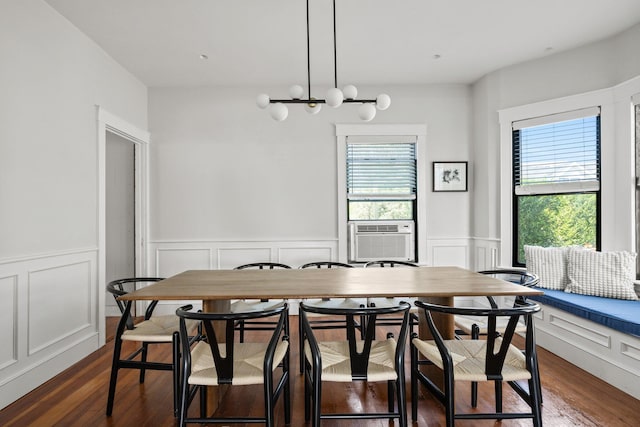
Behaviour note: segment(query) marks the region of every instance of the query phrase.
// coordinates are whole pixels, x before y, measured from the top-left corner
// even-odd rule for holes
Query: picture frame
[[[464,192],[468,191],[467,161],[446,161],[444,162],[433,162],[433,192]]]

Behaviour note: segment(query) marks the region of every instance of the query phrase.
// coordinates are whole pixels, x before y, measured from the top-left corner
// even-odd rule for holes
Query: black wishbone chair
[[[488,330],[487,317],[465,316],[458,315],[454,317],[455,330],[457,338],[467,335],[474,339],[478,339],[482,336],[486,336]],[[537,275],[522,270],[510,269],[494,269],[490,270],[479,271],[479,273],[527,287],[537,286],[539,279]],[[477,382],[471,382],[471,404],[474,409],[477,405]],[[503,334],[508,322],[508,318],[497,318],[496,331]],[[523,322],[519,322],[514,332],[522,334],[526,332],[526,326]],[[499,307],[493,297],[486,297],[488,304],[494,308]],[[523,297],[519,296],[515,299],[522,299]]]
[[[301,310],[300,315],[303,319],[303,330],[300,339],[304,341],[305,361],[305,421],[312,419],[312,427],[319,427],[322,419],[397,419],[401,427],[407,426],[404,362],[404,357],[408,328],[410,304],[403,302],[394,307],[367,307],[355,309],[344,309],[308,306],[302,301],[300,305]],[[371,413],[322,413],[322,382],[354,382],[356,381],[380,382],[386,380],[388,389],[388,411]],[[346,321],[346,339],[341,341],[317,341],[307,315],[309,313],[336,316],[344,316]],[[401,326],[397,341],[393,339],[393,334],[388,334],[386,340],[375,340],[376,317],[387,314],[403,314],[404,321]],[[357,339],[355,318],[364,318],[366,323],[364,340]]]
[[[280,304],[283,300],[275,300],[263,299],[261,300],[240,300],[236,301],[231,304],[231,312],[258,311],[267,310]],[[256,331],[268,331],[272,330],[275,324],[271,321],[249,320],[239,320],[237,326],[240,331],[240,342],[244,342],[245,331],[249,330]],[[241,265],[233,269],[238,270],[257,269],[262,270],[285,269],[292,269],[289,265],[271,262],[258,262]],[[288,329],[285,333],[289,334]]]
[[[420,267],[418,264],[407,261],[383,260],[369,261],[363,266],[366,268],[383,268]],[[401,297],[385,298],[378,297],[367,299],[367,305],[380,307],[397,305],[400,301],[407,301],[411,298],[399,296]],[[402,322],[402,318],[387,316],[388,317],[378,319],[378,326],[399,326]],[[418,325],[419,321],[416,308],[412,306],[410,310],[410,326]]]
[[[120,369],[136,369],[140,370],[139,382],[144,383],[146,370],[156,370],[173,371],[174,416],[178,416],[179,402],[179,361],[180,357],[179,336],[179,320],[174,314],[157,316],[152,314],[157,304],[157,300],[151,301],[147,307],[142,321],[135,323],[132,311],[133,301],[122,301],[117,298],[137,289],[138,287],[163,280],[162,278],[129,278],[112,281],[107,286],[107,291],[112,294],[121,313],[114,340],[114,349],[106,412],[108,416],[112,415],[118,373]],[[150,344],[172,344],[172,357],[171,362],[147,361],[148,349]],[[125,357],[121,355],[124,341],[139,342],[140,346],[134,351]],[[193,331],[195,323],[188,324],[188,331]]]
[[[454,427],[456,419],[499,419],[532,418],[534,427],[542,426],[540,383],[535,342],[533,314],[540,311],[540,305],[517,298],[514,307],[498,308],[466,308],[442,306],[419,301],[415,302],[416,306],[424,310],[428,327],[434,339],[427,341],[418,338],[417,334],[412,334],[411,347],[411,375],[412,419],[417,421],[418,382],[422,383],[445,407],[447,427]],[[495,381],[495,413],[455,413],[455,380],[470,381]],[[444,340],[434,323],[432,313],[451,315],[468,315],[486,317],[488,327],[486,340],[464,340],[456,339]],[[507,382],[530,407],[532,411],[523,413],[505,413],[502,409],[502,382]],[[444,372],[444,390],[440,389],[433,381],[420,371],[419,366],[428,364],[435,365]],[[526,327],[524,353],[513,345],[511,341],[520,318],[524,318]],[[498,318],[508,318],[508,323],[502,333],[497,331]],[[528,390],[517,381],[528,381]]]
[[[187,335],[187,321],[200,321],[204,333],[195,345],[191,345],[186,341],[182,341],[183,352],[179,425],[183,426],[187,423],[263,423],[269,427],[276,426],[274,410],[278,399],[283,395],[284,401],[284,416],[285,424],[291,424],[289,365],[289,338],[286,334],[288,319],[288,304],[282,301],[279,305],[263,311],[228,313],[213,313],[191,312],[191,304],[180,308],[175,312],[180,319],[180,337]],[[235,416],[225,417],[206,414],[207,386],[217,386],[224,384],[236,386],[262,384],[264,396],[264,417]],[[270,339],[253,342],[238,342],[234,334],[238,331],[236,325],[239,320],[268,319],[275,321]],[[188,417],[188,409],[199,390],[200,394],[200,417]],[[224,327],[217,327],[221,322]]]
[[[537,275],[525,271],[509,269],[496,269],[490,270],[479,271],[480,274],[487,275],[527,287],[537,286],[539,279]],[[461,335],[468,335],[475,339],[482,335],[486,335],[487,329],[486,318],[466,316],[455,316],[455,322],[456,334]],[[487,297],[489,304],[493,307],[497,307],[493,297]],[[502,327],[506,326],[507,320],[502,318],[502,322],[498,326],[498,331]],[[525,332],[524,324],[515,332]]]
[[[324,298],[320,299],[309,299],[305,300],[305,304],[323,307],[356,308],[364,307],[364,305],[355,300],[348,298]],[[341,329],[346,327],[345,319],[337,319],[319,315],[308,313],[308,316],[313,316],[315,320],[310,320],[310,323],[314,325],[314,329]],[[320,262],[311,262],[300,266],[299,269],[318,268],[353,268],[353,265],[338,262],[328,261],[322,261]],[[303,340],[299,340],[299,365],[300,373],[304,373],[304,353]],[[364,330],[360,322],[356,322],[356,326],[360,331],[362,339],[364,339]],[[299,320],[299,336],[301,336],[302,326],[302,316],[298,316]]]

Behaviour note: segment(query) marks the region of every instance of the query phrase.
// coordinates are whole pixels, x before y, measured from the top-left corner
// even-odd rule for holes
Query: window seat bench
[[[531,299],[549,306],[555,307],[575,315],[603,325],[618,331],[640,337],[640,301],[626,300],[607,298],[578,294],[568,293],[561,290],[554,290],[539,288],[539,290],[544,291],[544,295],[531,297]]]
[[[640,400],[640,301],[622,300],[567,293],[562,291],[539,288],[546,294],[529,298],[541,304],[542,310],[536,316],[536,340],[539,345]]]

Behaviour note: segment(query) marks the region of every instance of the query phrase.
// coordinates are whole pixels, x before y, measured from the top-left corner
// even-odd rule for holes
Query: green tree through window
[[[518,245],[518,260],[524,264],[524,244],[540,246],[559,246],[578,245],[588,247],[596,247],[597,215],[597,199],[594,193],[579,194],[548,195],[534,196],[523,196],[518,198],[518,220],[520,225],[518,231],[518,242],[523,243]]]

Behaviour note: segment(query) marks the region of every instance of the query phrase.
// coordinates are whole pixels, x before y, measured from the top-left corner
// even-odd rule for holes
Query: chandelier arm
[[[269,103],[273,104],[275,103],[292,104],[301,104],[318,103],[322,104],[327,102],[323,99],[314,99],[308,98],[310,99],[270,99]]]
[[[270,99],[268,103],[299,104],[318,103],[322,104],[326,103],[326,99],[314,99],[308,98],[310,99]],[[345,99],[342,103],[376,103],[377,99]]]

